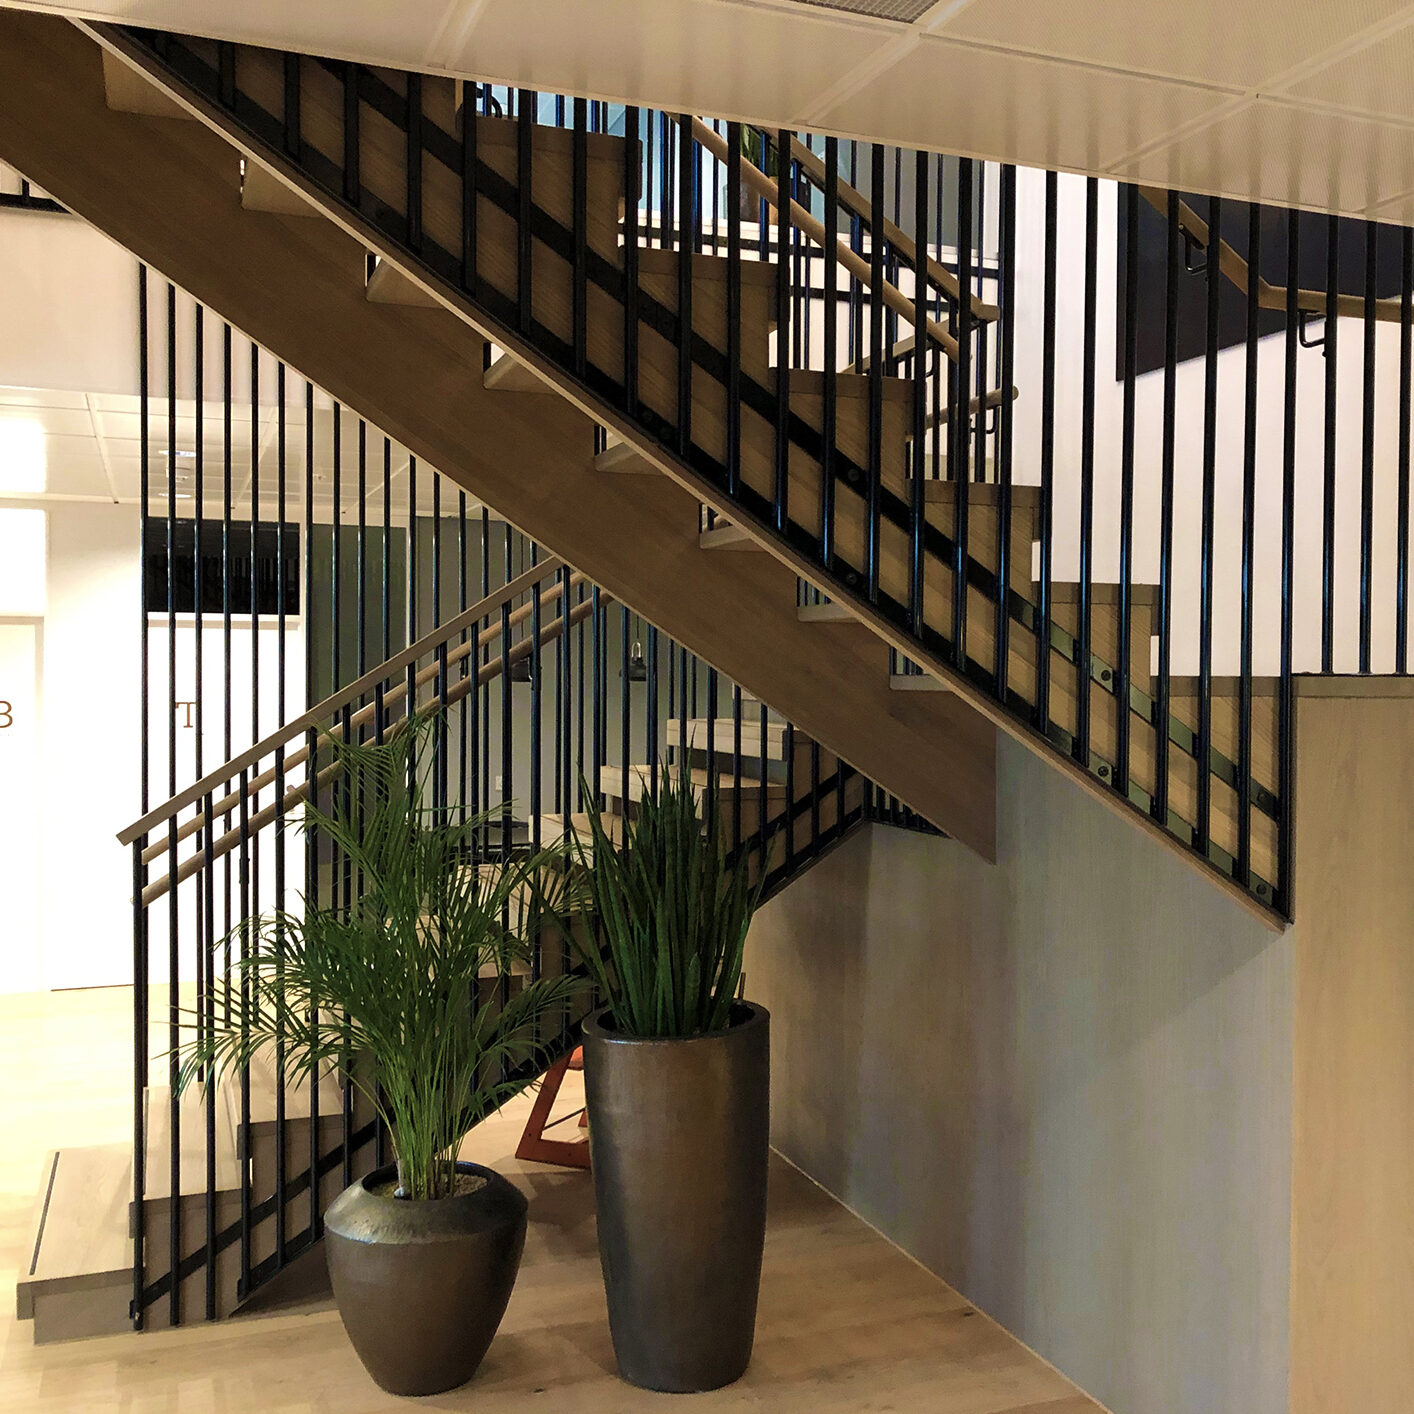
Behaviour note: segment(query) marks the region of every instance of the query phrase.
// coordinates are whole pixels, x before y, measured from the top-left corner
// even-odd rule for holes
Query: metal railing
[[[328,755],[328,739],[377,741],[398,730],[412,710],[438,709],[430,793],[437,806],[492,821],[470,843],[467,868],[533,849],[581,828],[590,799],[621,815],[670,768],[717,782],[732,845],[774,892],[866,819],[926,830],[921,820],[570,567],[538,546],[167,282],[143,269],[139,289],[142,576],[142,815],[119,835],[132,856],[134,984],[134,1322],[140,1326],[224,1315],[320,1238],[323,1210],[362,1165],[381,1160],[388,1142],[345,1075],[285,1081],[281,1055],[227,1087],[177,1097],[175,1047],[216,1020],[215,999],[240,956],[242,920],[279,908],[350,907],[360,886],[352,867],[320,832],[297,830],[310,796],[326,808],[346,786]],[[559,940],[535,947],[535,969],[565,966]],[[570,1044],[574,1017],[544,1047]]]
[[[355,221],[373,251],[436,284],[505,349],[548,366],[601,409],[602,422],[692,476],[711,510],[749,527],[796,567],[811,595],[848,603],[890,642],[902,677],[924,670],[1051,749],[1090,788],[1115,796],[1262,906],[1285,916],[1291,907],[1291,701],[1300,625],[1294,628],[1296,508],[1290,447],[1265,432],[1259,459],[1251,371],[1220,379],[1218,342],[1208,338],[1200,387],[1184,376],[1172,336],[1162,379],[1140,380],[1133,355],[1140,321],[1173,320],[1189,281],[1203,280],[1209,325],[1217,330],[1219,259],[1206,274],[1187,274],[1179,214],[1167,210],[1167,299],[1115,298],[1117,385],[1102,380],[1101,222],[1119,207],[1137,252],[1139,191],[1085,180],[642,109],[482,86],[467,103],[452,81],[139,30],[104,35],[204,104],[215,120]],[[696,292],[702,256],[718,256],[724,318]],[[1219,389],[1242,406],[1245,431],[1218,439]],[[540,154],[553,151],[561,177],[530,179]],[[1227,466],[1240,443],[1241,484],[1229,493]],[[765,310],[751,266],[772,270]],[[1337,576],[1329,572],[1322,607],[1331,623]],[[1326,485],[1327,544],[1333,544],[1333,491]],[[721,388],[721,415],[702,409]]]

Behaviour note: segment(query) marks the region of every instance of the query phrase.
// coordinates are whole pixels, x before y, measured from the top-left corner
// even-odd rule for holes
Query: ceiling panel
[[[86,408],[61,408],[34,405],[30,406],[7,406],[0,409],[0,419],[39,424],[47,434],[64,435],[92,436],[92,424],[90,415]]]
[[[86,395],[80,392],[6,387],[0,389],[0,409],[17,408],[61,408],[83,410],[87,405]]]
[[[68,436],[50,436],[46,442],[47,470],[47,491],[52,494],[103,497],[109,496],[109,484],[98,441],[90,435],[86,437]]]
[[[912,142],[949,151],[985,154],[1003,151],[1028,164],[1099,170],[1127,153],[1233,101],[1223,93],[967,46],[941,39],[925,38],[906,56],[823,115],[822,125],[830,129],[870,131],[889,141]]]
[[[1405,24],[1309,75],[1281,87],[1279,91],[1297,99],[1340,107],[1352,111],[1414,121],[1414,88],[1409,81],[1414,69],[1414,22]]]
[[[721,116],[762,116],[762,107],[794,115],[894,39],[896,27],[857,21],[815,7],[767,8],[726,5],[717,0],[603,0],[590,6],[579,0],[489,0],[463,44],[438,56],[446,66],[488,78],[513,74],[530,87],[571,90],[610,97],[628,95],[644,103],[694,109]]]
[[[1290,0],[1279,8],[1224,0],[1188,0],[1181,4],[1145,3],[1139,8],[1130,0],[973,0],[937,28],[941,33],[1001,47],[1059,56],[1079,61],[1239,88],[1251,88],[1389,19],[1406,8],[1407,0],[1352,0],[1337,5],[1330,0]]]
[[[1275,204],[1331,206],[1357,215],[1414,188],[1414,134],[1407,128],[1261,99],[1177,143],[1124,165],[1119,174],[1158,184],[1194,191],[1237,191]]]

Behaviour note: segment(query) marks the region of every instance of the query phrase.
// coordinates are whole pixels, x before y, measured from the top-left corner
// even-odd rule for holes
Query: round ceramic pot
[[[620,1372],[631,1384],[663,1392],[696,1392],[718,1388],[739,1378],[750,1363],[765,1231],[769,1126],[769,1015],[763,1007],[739,1002],[724,1031],[690,1039],[641,1039],[618,1034],[604,1010],[586,1020],[583,1031],[585,1077],[599,1241],[612,1339]]]
[[[427,1201],[401,1200],[377,1191],[396,1178],[395,1167],[383,1167],[346,1189],[325,1213],[325,1242],[333,1290],[344,1327],[363,1365],[380,1388],[397,1395],[429,1395],[460,1386],[474,1375],[499,1326],[516,1279],[525,1241],[528,1201],[518,1189],[490,1169],[459,1162],[457,1171],[485,1179],[483,1186],[471,1193]]]

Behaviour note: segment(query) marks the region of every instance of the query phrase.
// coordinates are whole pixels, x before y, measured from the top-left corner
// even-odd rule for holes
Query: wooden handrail
[[[1218,238],[1218,270],[1238,289],[1247,294],[1251,273],[1248,262],[1225,240]],[[1178,224],[1211,256],[1211,233],[1209,224],[1184,202],[1178,200]],[[1290,287],[1269,283],[1258,272],[1257,277],[1257,303],[1260,308],[1285,312]],[[1324,316],[1328,315],[1327,296],[1324,291],[1297,288],[1295,305],[1299,311]],[[1397,297],[1374,300],[1374,318],[1379,322],[1401,322],[1404,302]],[[1364,296],[1338,293],[1335,310],[1337,316],[1363,318],[1365,311]],[[1139,192],[1152,207],[1167,217],[1168,190],[1140,185]]]
[[[420,671],[414,678],[414,690],[437,678],[445,669],[459,663],[476,650],[489,646],[501,636],[502,626],[498,619],[479,633],[475,643],[468,641],[446,655],[445,665],[440,661]],[[256,799],[260,791],[275,783],[278,772],[274,765],[247,781],[244,793],[247,798]],[[179,826],[175,839],[182,842],[205,827],[207,816],[205,810],[199,810]],[[243,792],[237,788],[211,805],[211,817],[228,815],[239,806]],[[147,846],[142,855],[142,862],[147,865],[170,851],[171,839],[164,835]],[[406,695],[408,681],[404,678],[385,691],[382,700],[384,709],[396,704]],[[362,727],[372,720],[377,709],[377,702],[367,704],[350,716],[349,727]],[[309,752],[307,743],[284,757],[281,768],[287,771],[306,762]],[[507,627],[516,627],[532,614],[534,606],[528,602],[509,614]],[[542,607],[560,598],[561,588],[557,583],[542,598]],[[569,579],[570,590],[588,581],[583,574],[576,572]]]
[[[827,169],[819,157],[792,135],[791,142],[791,156],[817,186],[823,188]],[[955,303],[961,304],[961,287],[956,275],[925,252],[924,263],[927,277],[944,290]],[[914,241],[892,222],[884,217],[881,229],[883,237],[917,271],[917,250]],[[841,202],[872,225],[871,202],[849,183],[838,179],[838,192]],[[968,299],[969,308],[974,319],[985,322],[994,322],[1000,318],[999,307],[981,300],[973,292]]]
[[[319,726],[345,706],[368,695],[388,679],[438,649],[443,644],[564,567],[563,560],[551,555],[379,666],[344,687],[221,766],[190,785],[118,833],[118,841],[126,846],[206,795],[214,792],[277,748]]]
[[[823,250],[833,240],[838,262],[866,287],[873,288],[871,264],[792,198],[789,212],[791,221]],[[916,329],[916,311],[913,300],[885,279],[880,294],[883,304]],[[741,162],[742,179],[773,204],[779,196],[779,184],[742,155]],[[724,163],[728,162],[730,150],[725,140],[695,116],[692,120],[693,133],[698,141]],[[941,324],[925,317],[924,326],[927,336],[940,346],[951,360],[957,361],[960,352],[957,341]]]
[[[529,656],[537,648],[553,640],[588,617],[594,607],[592,599],[570,606],[567,622],[563,610],[551,623],[543,625],[538,639],[525,638],[509,650],[503,658],[499,656],[480,666],[474,680],[469,675],[450,687],[444,697],[435,693],[421,705],[425,707],[452,705],[499,675],[503,665],[507,667]],[[255,812],[242,828],[231,829],[213,841],[209,857],[206,849],[199,849],[182,861],[176,870],[175,881],[178,885],[239,846],[243,839],[247,841],[308,798],[309,784],[307,780],[287,789],[281,800],[272,802]],[[169,873],[149,882],[142,890],[141,901],[145,908],[168,893],[174,877]],[[322,768],[315,776],[315,787],[323,786],[338,774],[339,766],[336,762]],[[612,602],[608,595],[601,593],[598,603]],[[405,713],[392,728],[407,720]]]
[[[999,388],[988,391],[984,396],[970,398],[968,405],[968,413],[969,419],[984,411],[988,411],[1000,406],[1006,397],[1005,390]],[[929,429],[950,423],[950,410],[945,406],[929,416],[926,425]],[[1010,391],[1013,402],[1019,395],[1019,390],[1014,386]]]

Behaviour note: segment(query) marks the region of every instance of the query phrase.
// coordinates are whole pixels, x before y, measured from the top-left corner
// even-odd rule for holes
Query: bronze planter
[[[525,1241],[527,1200],[519,1190],[492,1170],[461,1162],[457,1170],[488,1180],[473,1193],[427,1201],[400,1200],[373,1191],[395,1177],[394,1167],[381,1168],[343,1191],[325,1215],[325,1241],[333,1290],[346,1332],[368,1373],[381,1388],[395,1395],[429,1395],[462,1385],[474,1375],[499,1326],[516,1279]]]
[[[642,1039],[620,1035],[602,1010],[586,1021],[583,1032],[585,1075],[600,1250],[614,1350],[622,1376],[634,1385],[663,1392],[696,1392],[718,1388],[740,1378],[751,1357],[765,1231],[769,1126],[769,1015],[763,1007],[742,1002],[733,1008],[733,1023],[725,1031],[688,1039]]]

